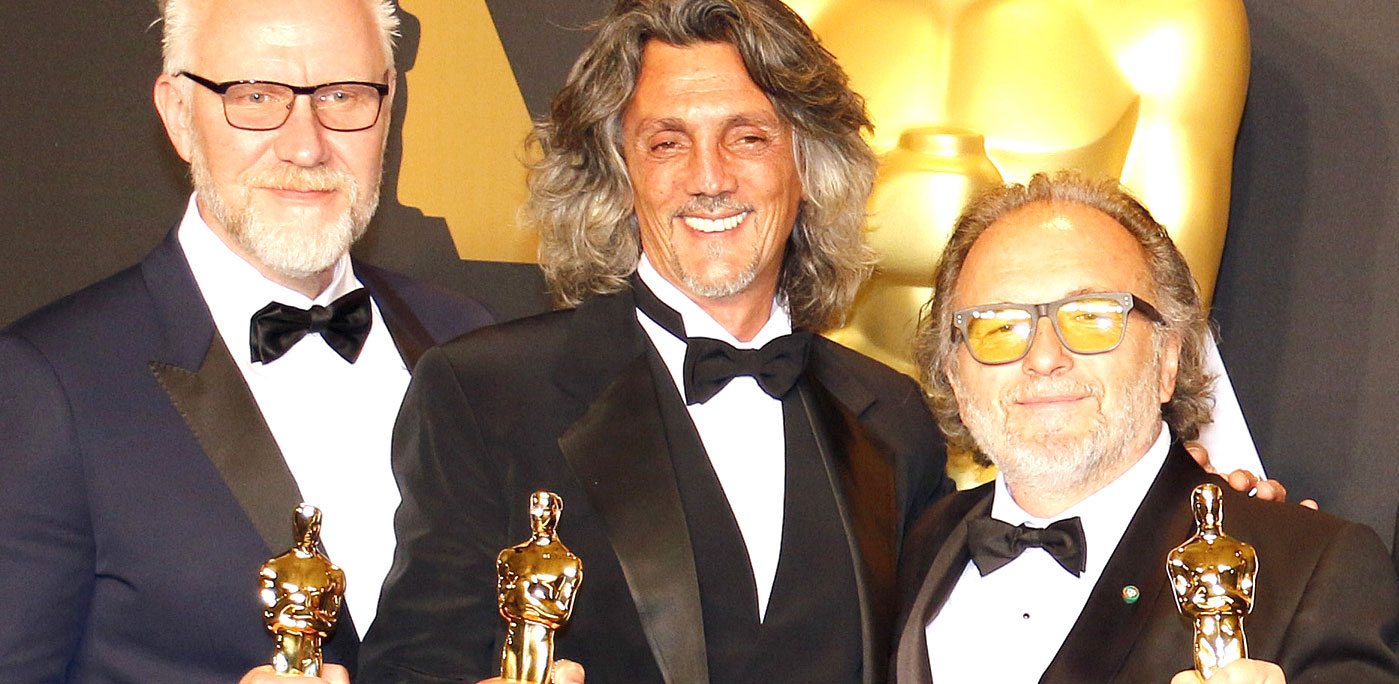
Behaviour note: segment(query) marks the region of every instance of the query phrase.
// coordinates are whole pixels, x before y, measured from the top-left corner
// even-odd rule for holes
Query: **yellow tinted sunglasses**
[[[1111,351],[1119,346],[1125,335],[1127,319],[1134,308],[1156,323],[1165,322],[1158,311],[1147,302],[1127,292],[1080,293],[1049,303],[1033,304],[1000,303],[961,309],[953,313],[954,339],[958,333],[973,358],[982,364],[995,365],[1018,361],[1027,355],[1035,337],[1038,321],[1042,317],[1048,317],[1063,346],[1076,354],[1098,354]]]

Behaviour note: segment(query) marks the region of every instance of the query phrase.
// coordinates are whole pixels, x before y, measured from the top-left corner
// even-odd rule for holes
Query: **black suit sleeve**
[[[1290,684],[1325,684],[1339,682],[1351,684],[1399,682],[1399,582],[1378,536],[1366,526],[1347,522],[1332,537],[1315,565],[1281,644],[1283,655],[1280,663]],[[1259,567],[1260,600],[1266,600],[1266,568]]]
[[[95,559],[77,435],[68,401],[58,377],[38,350],[15,334],[0,332],[0,614],[0,678],[7,682],[61,682],[78,643],[91,594]]]
[[[360,651],[361,663],[358,683],[473,681],[496,675],[499,666],[495,634],[504,631],[496,610],[494,558],[504,544],[492,545],[492,540],[504,539],[507,520],[501,515],[508,463],[504,457],[493,463],[470,403],[449,360],[438,350],[431,350],[420,359],[396,423],[393,445],[393,469],[403,499],[395,517],[397,544],[393,565],[384,586],[377,615]]]
[[[955,492],[957,485],[946,475],[946,448],[935,420],[927,406],[924,393],[917,384],[909,380],[903,395],[899,400],[899,406],[905,413],[903,429],[914,434],[915,451],[911,456],[908,490],[909,503],[904,520],[904,535],[908,532],[923,513],[940,499]]]

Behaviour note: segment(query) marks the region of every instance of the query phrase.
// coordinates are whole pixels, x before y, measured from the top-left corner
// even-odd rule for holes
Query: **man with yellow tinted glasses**
[[[1001,187],[969,205],[950,238],[916,345],[919,367],[948,440],[983,453],[1000,468],[995,482],[945,498],[921,517],[906,539],[900,570],[901,617],[896,625],[895,680],[908,682],[1194,682],[1191,626],[1178,615],[1165,570],[1166,553],[1194,532],[1189,495],[1196,484],[1212,480],[1181,447],[1210,417],[1212,377],[1202,367],[1208,325],[1195,283],[1177,248],[1144,208],[1112,182],[1094,183],[1072,174],[1038,175],[1027,184]],[[1225,531],[1255,546],[1260,568],[1254,607],[1246,622],[1249,656],[1217,671],[1212,682],[1394,682],[1399,675],[1399,582],[1380,541],[1370,529],[1298,506],[1260,501],[1226,488],[1223,503]]]

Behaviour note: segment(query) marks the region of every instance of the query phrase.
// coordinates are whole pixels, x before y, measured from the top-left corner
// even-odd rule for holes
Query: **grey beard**
[[[1135,454],[1129,453],[1134,444],[1155,431],[1161,420],[1159,397],[1159,362],[1143,364],[1140,372],[1119,387],[1122,393],[1121,415],[1110,416],[1099,413],[1091,430],[1079,438],[1047,440],[1040,435],[1026,435],[1010,427],[1005,409],[987,401],[972,398],[960,405],[961,417],[982,452],[1000,469],[1012,491],[1017,493],[1062,495],[1095,491],[1123,469],[1124,463]],[[960,397],[970,396],[954,372],[950,378]],[[1009,397],[1000,397],[1000,402],[1009,403]]]
[[[670,266],[691,292],[699,296],[712,299],[719,299],[737,294],[745,290],[755,279],[760,267],[761,254],[755,249],[752,259],[742,270],[720,281],[703,282],[694,274],[685,269],[679,258],[672,253]],[[723,250],[720,246],[715,245],[706,247],[707,257],[711,259],[723,258]]]

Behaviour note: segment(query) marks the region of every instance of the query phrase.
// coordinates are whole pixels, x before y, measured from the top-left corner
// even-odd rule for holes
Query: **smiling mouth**
[[[681,220],[690,229],[704,233],[719,233],[732,230],[741,224],[751,212],[745,211],[734,215],[722,218],[707,218],[695,216],[682,216]]]

